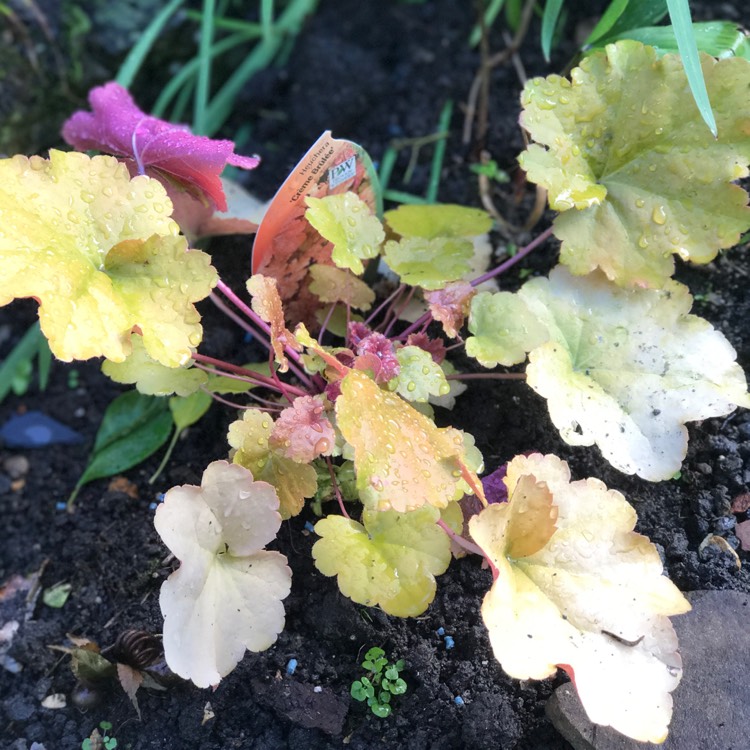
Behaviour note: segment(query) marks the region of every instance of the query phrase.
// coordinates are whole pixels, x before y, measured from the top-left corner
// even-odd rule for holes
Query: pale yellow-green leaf
[[[654,481],[667,480],[678,471],[687,449],[686,422],[729,414],[737,405],[750,406],[745,376],[735,359],[735,352],[724,336],[703,319],[688,313],[693,301],[685,286],[670,280],[663,290],[623,290],[608,282],[600,272],[586,277],[574,277],[560,265],[546,278],[537,278],[526,283],[519,293],[531,312],[548,331],[550,340],[530,352],[526,382],[547,400],[551,418],[567,442],[576,445],[597,444],[606,458],[619,470]]]
[[[165,366],[150,357],[147,353],[141,337],[133,334],[131,354],[122,362],[112,362],[106,359],[102,364],[102,372],[116,382],[124,384],[134,384],[140,393],[147,395],[165,396],[175,394],[183,397],[195,392],[208,381],[208,373],[193,367],[174,368]]]
[[[0,306],[20,297],[34,297],[40,302],[39,319],[54,355],[65,361],[102,356],[120,363],[130,354],[131,330],[140,329],[149,356],[167,366],[177,367],[186,363],[203,335],[194,303],[208,295],[217,278],[208,255],[188,248],[170,217],[172,206],[161,183],[143,175],[131,179],[125,166],[112,157],[50,151],[50,159],[18,156],[0,161],[0,260],[3,270],[0,280]]]
[[[719,61],[703,54],[702,67],[718,128],[718,139],[714,139],[695,106],[679,55],[666,55],[658,60],[654,50],[636,41],[621,41],[585,58],[572,72],[570,81],[555,75],[530,81],[523,94],[522,123],[535,141],[519,159],[529,178],[548,189],[551,207],[562,212],[554,224],[556,236],[562,240],[561,259],[575,274],[586,274],[599,267],[621,286],[661,287],[674,270],[673,254],[697,263],[708,263],[720,249],[733,246],[750,225],[747,193],[732,182],[747,175],[750,156],[750,135],[746,102],[750,81],[750,62],[737,56]]]
[[[333,244],[332,260],[340,268],[346,268],[358,275],[364,272],[363,260],[370,259],[377,256],[385,236],[382,225],[378,218],[372,214],[368,205],[356,194],[351,191],[319,198],[308,196],[306,200],[308,206],[305,217],[321,236]]]
[[[228,442],[234,450],[232,460],[252,472],[255,479],[267,482],[275,488],[280,502],[279,512],[284,520],[297,515],[304,506],[305,499],[313,496],[317,488],[317,476],[314,468],[308,464],[301,464],[283,456],[268,445],[273,428],[274,422],[271,416],[257,409],[246,409],[241,420],[237,420],[230,424],[228,432]]]
[[[419,237],[406,237],[397,242],[392,239],[385,243],[384,258],[389,267],[400,277],[403,283],[429,290],[441,289],[448,283],[461,278],[470,270],[473,253],[473,245],[471,241],[463,238],[439,237],[430,239]]]
[[[555,456],[517,456],[509,465],[506,480],[510,502],[490,505],[469,521],[472,538],[492,561],[496,579],[481,608],[496,658],[508,674],[519,679],[545,679],[562,666],[570,673],[590,719],[641,741],[664,742],[672,711],[671,693],[679,682],[682,671],[676,636],[668,617],[689,610],[689,603],[663,574],[659,553],[647,538],[633,531],[637,516],[624,497],[595,478],[571,482],[567,465]],[[550,525],[556,514],[556,529]]]
[[[368,509],[379,510],[393,509],[402,512],[418,508],[425,504],[443,507],[463,494],[462,469],[471,474],[465,467],[463,434],[452,428],[440,428],[397,395],[383,390],[371,379],[359,371],[350,371],[341,382],[341,393],[336,402],[337,425],[346,441],[354,448],[354,461],[360,498]]]
[[[471,335],[466,341],[466,353],[475,358],[485,367],[491,368],[498,365],[511,366],[523,362],[526,358],[526,353],[547,340],[548,336],[544,328],[530,311],[520,296],[506,292],[482,292],[474,297],[471,301],[468,326]]]
[[[431,396],[439,397],[446,396],[450,393],[450,386],[440,365],[435,363],[430,353],[418,346],[405,346],[397,350],[396,356],[400,366],[399,375],[389,382],[389,387],[408,401],[426,403]]]
[[[452,204],[440,204],[420,205],[404,204],[393,210],[386,212],[384,216],[385,221],[394,232],[405,237],[421,237],[429,239],[440,237],[471,237],[487,233],[492,227],[493,221],[490,215],[484,210]]]
[[[310,291],[318,297],[323,303],[335,303],[340,302],[360,310],[368,310],[375,299],[375,292],[361,280],[348,271],[337,267],[319,264],[310,265],[309,273],[312,279],[309,286]]]
[[[435,523],[440,517],[440,510],[427,506],[407,513],[392,511],[364,511],[362,524],[340,516],[329,516],[315,524],[315,532],[321,537],[312,548],[316,567],[326,576],[337,576],[340,590],[355,602],[369,606],[379,606],[388,614],[403,617],[416,616],[423,613],[434,598],[436,587],[435,576],[444,573],[451,560],[450,539]]]

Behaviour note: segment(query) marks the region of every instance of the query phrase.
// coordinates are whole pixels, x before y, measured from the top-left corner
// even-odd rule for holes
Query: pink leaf
[[[320,397],[303,396],[296,398],[291,406],[283,410],[274,424],[269,440],[269,445],[285,457],[299,463],[309,463],[320,455],[331,455],[335,444],[335,434],[332,426],[325,413],[325,407]]]
[[[168,186],[175,183],[203,201],[208,201],[221,211],[227,211],[226,200],[219,176],[227,164],[245,169],[252,169],[259,164],[259,157],[246,157],[234,154],[234,142],[227,140],[216,140],[192,134],[186,126],[173,124],[147,115],[139,109],[126,89],[116,83],[112,82],[90,90],[89,101],[93,112],[78,111],[64,123],[62,132],[63,138],[77,150],[95,149],[122,158],[133,172],[148,174],[159,179]]]
[[[388,382],[399,374],[400,367],[392,341],[382,334],[374,332],[361,339],[356,346],[357,358],[354,367],[361,370],[372,370],[375,381],[380,384]]]
[[[455,338],[463,324],[465,318],[468,314],[472,297],[476,294],[475,289],[466,281],[456,281],[448,284],[442,289],[434,291],[425,292],[425,298],[429,304],[430,311],[434,319],[442,323],[445,331],[448,336]]]

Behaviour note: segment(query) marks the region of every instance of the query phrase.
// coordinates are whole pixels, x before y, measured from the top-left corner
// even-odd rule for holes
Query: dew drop
[[[641,236],[638,241],[638,246],[642,249],[643,249],[647,248],[649,244],[648,239],[645,235],[641,235]]]
[[[315,452],[323,454],[329,452],[331,446],[330,441],[326,438],[320,438],[316,443],[314,447]]]
[[[655,206],[652,213],[652,218],[653,222],[659,225],[664,225],[666,222],[666,214],[665,210],[663,206]]]
[[[416,389],[416,385],[414,382],[410,381],[407,385],[407,391],[411,393],[415,391]]]
[[[86,203],[89,204],[93,202],[95,197],[93,193],[86,191],[81,191],[81,200]]]
[[[635,203],[636,207],[641,208],[645,205],[645,201],[642,199],[636,199]]]

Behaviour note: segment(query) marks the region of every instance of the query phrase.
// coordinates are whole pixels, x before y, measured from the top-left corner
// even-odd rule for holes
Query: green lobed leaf
[[[181,431],[195,423],[207,412],[211,405],[213,400],[209,394],[203,391],[197,391],[187,396],[174,396],[169,399],[169,407],[177,430]]]
[[[466,341],[466,353],[475,358],[485,367],[492,368],[498,365],[511,366],[523,362],[526,358],[526,353],[547,340],[548,335],[544,327],[530,311],[522,297],[506,292],[491,293],[483,292],[472,299],[468,327],[471,335]]]
[[[486,211],[479,209],[452,204],[429,204],[427,205],[402,205],[384,214],[384,220],[393,231],[403,237],[421,237],[427,239],[435,239],[443,237],[466,238],[484,234],[492,228],[492,219]]]
[[[356,193],[346,192],[320,198],[306,197],[308,208],[304,215],[318,233],[333,244],[332,259],[339,268],[346,268],[358,275],[364,272],[363,260],[377,257],[384,238],[383,228],[377,217],[372,214],[369,207]]]
[[[472,242],[462,238],[440,237],[431,239],[420,237],[406,237],[398,241],[390,240],[386,242],[384,249],[384,258],[389,267],[400,277],[403,283],[429,290],[442,289],[447,283],[460,279],[470,271],[474,250]]]
[[[750,81],[750,62],[736,57],[718,61],[703,55],[703,71],[710,95],[713,91],[719,137],[715,140],[705,126],[692,99],[680,57],[668,54],[659,61],[654,50],[634,41],[621,41],[585,59],[571,74],[572,82],[556,76],[531,81],[524,90],[522,122],[535,141],[519,158],[530,179],[548,188],[550,205],[561,213],[554,222],[555,235],[562,240],[561,259],[573,273],[583,275],[598,267],[621,286],[661,286],[674,271],[673,253],[697,263],[709,263],[721,248],[731,247],[750,225],[750,212],[745,191],[731,182],[747,175],[750,152],[745,101]]]
[[[115,362],[105,359],[101,368],[103,373],[117,383],[134,384],[139,392],[145,395],[164,396],[175,394],[185,397],[195,392],[209,380],[206,371],[191,367],[192,361],[185,367],[167,367],[148,355],[141,336],[132,335],[132,352],[123,362]]]
[[[451,388],[440,365],[435,363],[430,353],[418,346],[405,346],[397,350],[396,356],[400,366],[399,375],[388,383],[390,389],[395,391],[408,401],[426,403],[431,396],[438,397],[443,397],[450,394]]]
[[[138,464],[147,458],[166,442],[172,429],[173,421],[165,399],[142,395],[136,391],[130,391],[119,396],[108,406],[95,439],[95,444],[86,469],[76,485],[76,491],[85,484],[93,480],[114,475]]]
[[[320,537],[313,547],[312,553],[317,569],[326,576],[337,576],[340,590],[355,602],[369,606],[380,606],[386,613],[401,617],[416,616],[424,612],[434,597],[436,587],[435,576],[444,573],[451,561],[450,538],[435,524],[441,515],[436,508],[427,506],[407,513],[392,511],[364,511],[362,524],[341,516],[329,516],[315,524],[315,531]]]

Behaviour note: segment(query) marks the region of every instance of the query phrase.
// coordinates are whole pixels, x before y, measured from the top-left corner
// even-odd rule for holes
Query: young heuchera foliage
[[[164,646],[167,663],[174,672],[201,687],[215,685],[237,665],[246,650],[261,651],[270,647],[284,627],[284,610],[281,601],[290,593],[291,573],[282,554],[262,549],[274,539],[281,524],[276,493],[269,483],[254,481],[252,474],[240,466],[217,460],[204,471],[201,487],[186,485],[170,489],[156,512],[155,526],[162,539],[182,564],[162,585],[160,603],[164,619]]]
[[[467,351],[480,359],[515,364],[524,359],[522,341],[513,338],[505,349],[507,327],[547,330],[543,340],[532,341],[526,378],[529,385],[548,400],[549,414],[566,442],[576,445],[598,444],[604,456],[619,470],[653,481],[667,480],[678,471],[687,449],[686,422],[725,415],[738,406],[750,406],[745,377],[727,340],[706,321],[688,313],[693,301],[685,286],[670,280],[662,290],[622,290],[608,282],[599,271],[586,277],[573,277],[562,265],[552,270],[549,279],[537,278],[527,282],[517,295],[507,295],[497,317],[490,306],[493,296],[478,295],[473,302],[470,326],[477,336],[467,341]]]
[[[268,442],[270,447],[286,458],[302,464],[309,463],[321,456],[331,456],[335,446],[335,433],[333,427],[326,414],[326,407],[323,396],[302,396],[295,399],[291,406],[282,411],[275,422]]]
[[[590,719],[641,741],[664,742],[672,710],[671,692],[677,687],[682,671],[676,635],[668,617],[691,609],[681,592],[662,574],[662,565],[656,548],[644,537],[633,531],[637,515],[621,494],[592,478],[571,483],[567,464],[556,457],[533,454],[529,457],[517,456],[509,465],[506,480],[510,502],[492,504],[469,521],[471,536],[492,562],[495,582],[483,602],[482,613],[496,657],[508,674],[519,679],[542,679],[553,675],[559,665],[570,674]]]
[[[0,306],[15,298],[34,297],[40,302],[40,324],[55,356],[64,361],[102,356],[121,363],[131,351],[131,331],[140,332],[149,357],[171,368],[186,364],[202,337],[202,330],[194,303],[206,297],[218,279],[207,254],[189,248],[170,217],[171,203],[160,183],[144,175],[131,179],[125,167],[112,157],[52,151],[49,160],[34,156],[0,160],[0,203],[3,213],[0,240]]]
[[[479,467],[468,468],[463,433],[452,428],[440,428],[397,395],[383,390],[365,374],[351,369],[341,382],[341,394],[336,401],[337,424],[346,441],[354,448],[354,461],[360,498],[367,509],[382,510],[392,509],[401,512],[415,509],[427,504],[443,508],[467,492],[481,493],[481,485],[474,471]]]
[[[441,290],[449,283],[457,281],[470,272],[475,249],[472,239],[489,231],[493,221],[485,211],[451,204],[440,205],[406,205],[385,213],[384,218],[391,230],[401,235],[400,241],[390,240],[385,244],[384,259],[392,270],[399,275],[403,283],[421,287],[426,290]]]
[[[436,587],[435,576],[444,573],[451,561],[450,539],[435,522],[440,519],[440,512],[436,507],[426,506],[407,513],[392,511],[365,511],[361,524],[342,516],[331,515],[315,524],[315,532],[321,537],[312,548],[316,567],[326,576],[336,576],[341,592],[357,603],[369,606],[380,606],[386,613],[401,617],[417,616],[425,611],[434,598]]]
[[[271,342],[280,372],[287,372],[289,364],[285,352],[286,346],[295,350],[301,350],[294,336],[285,326],[283,309],[277,286],[276,280],[256,273],[247,282],[246,286],[248,291],[252,296],[252,308],[261,318],[271,326]]]
[[[192,367],[171,368],[165,366],[148,356],[141,336],[132,335],[132,353],[122,362],[113,362],[106,359],[102,364],[102,372],[115,382],[125,384],[135,384],[138,391],[145,395],[165,396],[174,394],[185,397],[195,392],[209,381],[209,376],[205,371]]]
[[[354,191],[318,198],[309,195],[306,200],[308,207],[305,217],[321,236],[333,244],[331,258],[337,267],[347,269],[358,275],[365,271],[362,261],[376,257],[380,251],[380,246],[384,239],[384,230],[379,220],[372,213],[368,205]]]
[[[569,80],[556,76],[531,80],[524,91],[521,121],[535,142],[519,158],[530,179],[548,189],[550,206],[561,213],[554,222],[555,235],[562,240],[561,260],[575,274],[586,274],[598,267],[620,286],[661,287],[674,271],[673,253],[699,264],[714,259],[719,249],[733,246],[750,225],[747,193],[731,181],[747,176],[750,152],[746,95],[750,86],[750,61],[737,57],[719,60],[702,55],[702,68],[718,129],[717,140],[704,124],[691,94],[679,55],[666,55],[659,60],[654,49],[633,41],[621,41],[585,58]]]
[[[323,264],[313,264],[309,270],[311,279],[309,287],[310,292],[317,296],[320,301],[326,303],[342,303],[353,308],[365,311],[370,308],[375,299],[375,293],[366,283],[347,270]]]
[[[165,185],[177,185],[203,202],[208,202],[220,211],[227,211],[227,205],[220,175],[227,164],[248,170],[255,168],[259,162],[258,157],[245,157],[234,154],[234,143],[227,140],[216,140],[192,134],[186,126],[173,124],[147,115],[137,107],[129,93],[119,84],[113,82],[90,90],[89,100],[93,113],[78,111],[63,125],[62,137],[79,151],[98,150],[124,159],[134,173],[151,175],[163,181]]]
[[[317,477],[314,467],[305,463],[300,463],[284,454],[289,448],[282,445],[280,450],[273,447],[270,443],[271,436],[274,431],[274,421],[272,417],[257,409],[246,409],[242,418],[229,425],[228,442],[235,452],[232,457],[233,462],[250,470],[255,478],[269,483],[276,489],[280,503],[279,511],[284,519],[297,515],[303,508],[305,499],[313,496],[317,488]],[[320,453],[331,448],[317,439],[313,449]]]

